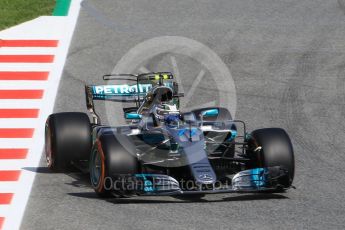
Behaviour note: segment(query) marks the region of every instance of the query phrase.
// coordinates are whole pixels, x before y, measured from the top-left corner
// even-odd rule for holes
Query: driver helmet
[[[165,104],[160,104],[156,105],[156,106],[153,112],[155,116],[158,120],[163,122],[166,116],[169,115],[179,115],[179,110],[178,110],[176,105],[169,104],[163,103]]]

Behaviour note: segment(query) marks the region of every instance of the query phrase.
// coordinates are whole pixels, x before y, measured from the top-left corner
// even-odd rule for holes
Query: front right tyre
[[[91,148],[91,125],[88,117],[85,113],[73,112],[67,112],[63,113],[59,113],[51,114],[48,118],[45,125],[45,154],[48,168],[54,171],[65,171],[71,166],[71,162],[82,161],[88,160]]]

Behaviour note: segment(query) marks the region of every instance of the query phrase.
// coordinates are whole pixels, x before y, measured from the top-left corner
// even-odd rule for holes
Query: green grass
[[[35,18],[44,15],[51,15],[55,6],[55,0],[0,0],[0,31],[7,28]]]

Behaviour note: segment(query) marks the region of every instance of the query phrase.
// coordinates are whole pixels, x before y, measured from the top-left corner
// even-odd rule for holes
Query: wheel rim
[[[46,159],[47,165],[49,168],[53,166],[53,160],[54,162],[52,151],[51,134],[51,130],[47,124],[46,126],[46,130],[45,141],[46,147],[45,145]]]
[[[100,155],[97,149],[94,149],[92,154],[91,167],[90,174],[91,178],[91,182],[94,187],[98,187],[101,179],[102,171],[102,160]]]

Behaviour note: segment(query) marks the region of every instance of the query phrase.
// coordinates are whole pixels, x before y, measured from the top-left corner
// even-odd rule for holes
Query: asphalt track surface
[[[345,153],[345,120],[345,2],[341,0],[291,0],[285,1],[265,0],[257,1],[251,0],[183,1],[153,0],[103,1],[89,0],[84,2],[67,60],[54,111],[85,111],[83,84],[100,83],[100,75],[111,72],[123,55],[134,46],[148,39],[159,36],[183,36],[203,43],[217,53],[230,70],[235,82],[237,94],[237,109],[236,118],[246,120],[250,130],[265,127],[282,127],[290,134],[294,146],[296,159],[295,189],[283,194],[245,195],[207,195],[202,201],[188,201],[167,197],[140,197],[125,199],[99,200],[88,185],[88,178],[78,173],[64,174],[53,174],[48,172],[43,161],[38,171],[21,228],[26,229],[255,229],[344,229],[345,203]],[[190,89],[193,79],[199,72],[196,64],[186,65],[180,67],[191,79],[185,81],[185,90]],[[203,80],[195,92],[199,92],[192,103],[201,104],[209,100],[200,94],[212,85],[212,81]],[[164,56],[149,63],[148,69],[153,70],[163,62]]]

